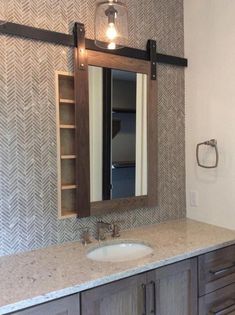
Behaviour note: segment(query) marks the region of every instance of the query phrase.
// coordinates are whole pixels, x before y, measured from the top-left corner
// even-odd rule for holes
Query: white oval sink
[[[104,245],[94,249],[88,252],[87,257],[92,260],[100,261],[105,262],[120,262],[132,260],[141,258],[146,256],[153,252],[153,249],[149,246],[141,243],[129,242],[119,242],[121,243],[116,243]]]

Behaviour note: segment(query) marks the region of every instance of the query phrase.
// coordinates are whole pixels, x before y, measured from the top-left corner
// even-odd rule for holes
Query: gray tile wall
[[[73,71],[72,50],[68,48],[0,35],[0,256],[59,243],[79,239],[81,226],[89,226],[94,232],[96,218],[57,220],[57,213],[56,121],[55,94],[55,70]],[[115,213],[102,217],[106,220],[124,219],[123,228],[128,229],[133,227],[185,216],[185,168],[184,145],[184,70],[173,66],[158,65],[158,101],[159,117],[157,122],[159,130],[159,207],[151,209],[138,209],[119,214]],[[130,10],[130,46],[144,49],[148,38],[157,39],[159,52],[183,56],[183,0],[130,0],[127,2]],[[74,21],[85,22],[88,37],[93,39],[93,17],[95,0],[0,0],[0,17],[11,21],[62,32],[71,32]]]

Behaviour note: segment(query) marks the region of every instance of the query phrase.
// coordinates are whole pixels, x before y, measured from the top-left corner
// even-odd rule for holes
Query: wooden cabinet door
[[[197,259],[190,259],[148,272],[147,278],[148,282],[148,297],[149,297],[147,314],[162,315],[197,315]]]
[[[33,307],[26,309],[25,310],[13,313],[12,315],[80,315],[79,294],[75,294],[70,296],[56,300],[49,302]]]
[[[134,276],[95,288],[85,291],[81,293],[81,311],[82,315],[145,315],[146,313],[145,309],[146,305],[146,290],[146,274],[142,274],[140,275]]]

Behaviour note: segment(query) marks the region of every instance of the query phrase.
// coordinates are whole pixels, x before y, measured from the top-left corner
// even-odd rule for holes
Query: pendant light
[[[126,4],[118,0],[108,0],[106,1],[98,2],[96,6],[95,17],[95,43],[98,47],[106,49],[118,49],[124,47],[122,46],[127,46],[128,42],[128,12]]]

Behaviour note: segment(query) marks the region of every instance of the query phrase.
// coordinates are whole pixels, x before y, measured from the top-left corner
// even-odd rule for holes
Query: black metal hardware
[[[151,63],[151,78],[152,80],[156,80],[157,76],[157,72],[156,68],[157,64],[157,58],[156,49],[157,49],[156,45],[156,41],[152,40],[148,40],[147,47],[148,52],[149,50],[149,59]]]
[[[143,284],[141,285],[143,290],[144,302],[143,306],[144,306],[143,314],[141,315],[146,315],[147,313],[147,304],[146,299],[147,301],[147,295],[146,284]]]
[[[231,271],[229,270],[235,267],[235,262],[230,263],[232,264],[228,264],[219,269],[213,270],[208,271],[212,274],[212,275],[217,276],[225,273],[229,271]]]
[[[142,60],[150,60],[149,54],[149,50],[142,50],[130,47],[123,47],[122,49],[114,50],[108,50],[100,48],[96,46],[94,40],[88,39],[86,39],[86,49],[91,50],[97,51],[104,52],[108,54],[118,55]],[[185,58],[168,55],[161,54],[157,53],[156,56],[157,63],[161,63],[178,66],[185,67],[189,66],[188,65],[188,60]]]
[[[70,46],[74,47],[75,46],[74,41],[74,37],[71,35],[66,34],[52,31],[43,29],[36,28],[28,26],[15,23],[7,22],[5,24],[1,24],[0,27],[0,33],[13,36],[23,37],[29,39],[35,40],[57,44],[66,46]]]
[[[155,281],[151,281],[150,284],[151,286],[152,284],[153,292],[153,307],[150,312],[150,313],[155,315],[156,313],[156,285]]]
[[[160,63],[172,65],[184,67],[187,67],[188,65],[188,60],[185,58],[169,55],[161,54],[157,53],[157,63]]]
[[[233,299],[231,299],[227,301],[222,305],[224,306],[219,306],[212,309],[211,310],[209,313],[209,314],[214,315],[224,315],[229,314],[235,310],[235,300]]]
[[[90,39],[86,39],[86,48],[89,50],[97,51],[102,52],[109,54],[122,56],[124,57],[128,57],[143,60],[149,60],[149,56],[148,51],[144,50],[142,50],[130,47],[124,47],[120,49],[114,50],[103,49],[95,45],[95,41]]]
[[[77,47],[76,41],[73,35],[61,33],[49,30],[42,29],[20,24],[9,22],[0,25],[0,34],[21,37],[28,39],[36,40],[50,43],[72,47]],[[121,56],[144,60],[150,60],[149,51],[147,51],[129,47],[125,47],[121,49],[117,50],[108,50],[102,49],[96,46],[94,40],[89,39],[85,39],[85,48],[89,50],[93,50]],[[187,67],[187,59],[179,57],[168,55],[160,54],[156,53],[156,62],[161,63],[183,67]],[[80,24],[79,22],[75,24]]]

